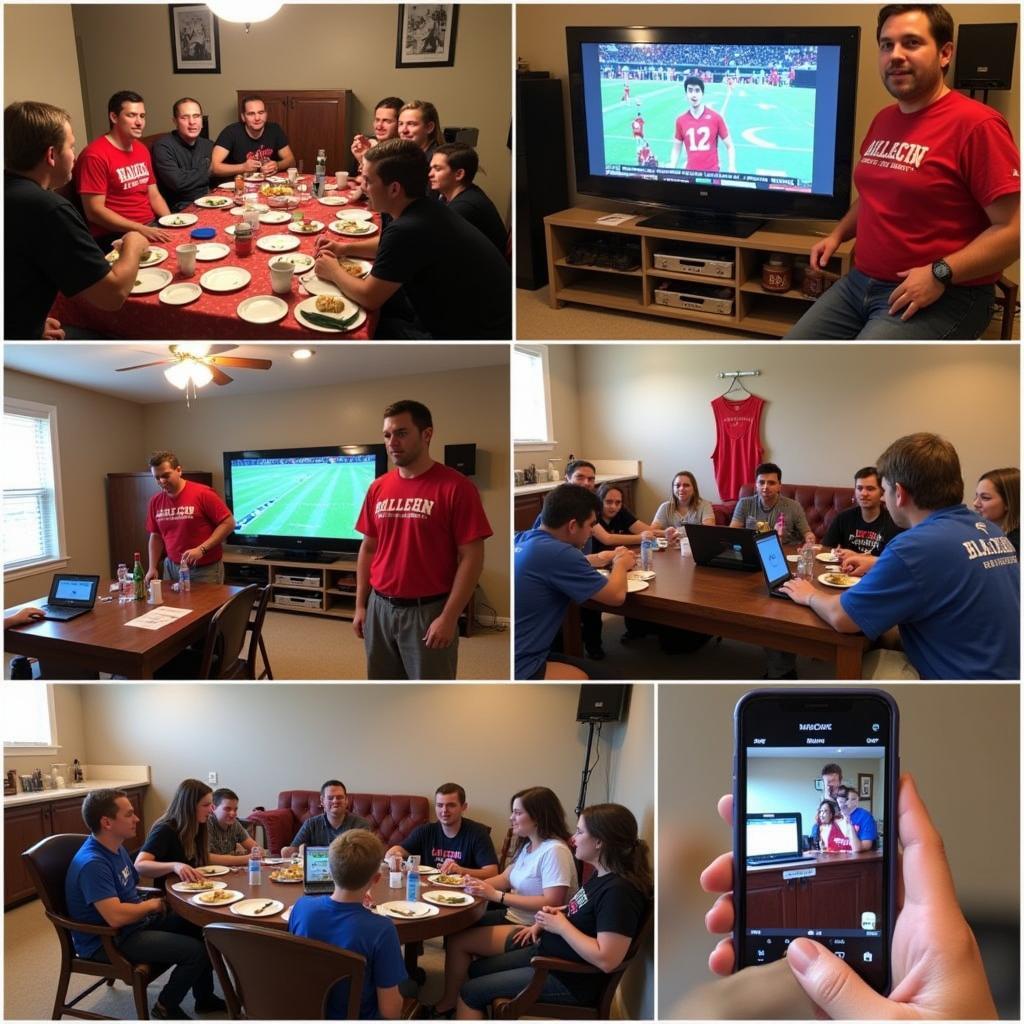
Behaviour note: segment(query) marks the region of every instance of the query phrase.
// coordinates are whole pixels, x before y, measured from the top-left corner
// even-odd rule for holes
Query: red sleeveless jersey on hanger
[[[763,460],[763,450],[760,439],[760,422],[764,401],[760,396],[752,395],[736,403],[720,395],[711,403],[716,423],[716,447],[711,456],[720,500],[729,501],[738,498],[741,485],[753,483],[755,467]]]

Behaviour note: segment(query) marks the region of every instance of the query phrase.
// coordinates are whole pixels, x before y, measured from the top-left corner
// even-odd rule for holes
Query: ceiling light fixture
[[[306,348],[301,348],[292,352],[292,358],[299,360],[305,360],[309,359],[315,354],[315,350]]]
[[[178,361],[163,371],[166,380],[178,389],[186,392],[186,400],[189,407],[192,398],[197,396],[198,389],[207,386],[213,379],[213,372],[210,366],[193,355],[181,355]]]
[[[276,14],[283,4],[279,0],[209,0],[207,6],[216,16],[226,21],[244,24],[248,33],[251,23],[264,21]]]

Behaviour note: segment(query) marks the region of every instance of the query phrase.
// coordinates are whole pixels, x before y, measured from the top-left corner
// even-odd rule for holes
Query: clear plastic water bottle
[[[815,549],[813,545],[807,545],[801,550],[798,562],[797,574],[800,578],[813,581],[814,577]]]
[[[126,563],[119,563],[117,570],[117,580],[118,586],[119,604],[125,604],[129,599],[129,589],[126,585],[128,574]]]
[[[420,878],[418,865],[410,864],[408,868],[406,879],[406,900],[410,902],[414,902],[418,899],[420,888]]]
[[[313,192],[318,198],[322,198],[325,193],[326,175],[326,154],[324,149],[319,149],[316,158]]]
[[[257,848],[253,847],[249,854],[248,866],[249,886],[257,886],[261,884],[262,865],[262,861],[257,852]]]
[[[642,571],[653,571],[653,558],[657,545],[654,535],[651,531],[643,531],[641,535],[640,559]]]
[[[774,525],[775,530],[779,538],[780,542],[784,542],[784,539],[786,531],[786,522],[784,514],[780,512]]]
[[[188,566],[181,564],[179,567],[179,588],[180,592],[190,592],[191,588],[191,572]]]

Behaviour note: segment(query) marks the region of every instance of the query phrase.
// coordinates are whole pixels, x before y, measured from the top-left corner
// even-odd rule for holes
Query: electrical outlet
[[[208,784],[211,786],[216,786],[218,783],[218,776],[216,771],[210,771],[208,774]]]

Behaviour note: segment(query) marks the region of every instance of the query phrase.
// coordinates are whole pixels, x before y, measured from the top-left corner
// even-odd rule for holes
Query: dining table
[[[269,303],[261,303],[247,315],[262,322],[244,319],[238,308],[246,300],[273,296],[270,263],[300,253],[312,259],[317,238],[324,237],[340,242],[362,240],[332,228],[350,212],[374,225],[374,231],[363,238],[380,238],[381,216],[369,210],[365,196],[357,189],[338,189],[334,175],[327,179],[327,188],[321,198],[312,194],[312,178],[305,174],[292,185],[282,177],[279,182],[288,187],[307,186],[296,209],[276,209],[257,187],[270,186],[269,182],[252,182],[247,196],[266,208],[258,211],[279,223],[258,222],[250,255],[239,255],[232,232],[243,217],[233,189],[211,186],[209,193],[180,211],[174,211],[159,227],[171,236],[167,241],[151,243],[149,248],[167,253],[159,263],[148,263],[139,270],[162,270],[163,287],[156,288],[157,279],[152,277],[141,285],[154,290],[131,294],[118,311],[102,311],[81,298],[59,294],[49,315],[60,322],[108,337],[150,340],[245,340],[336,341],[372,340],[379,314],[366,309],[365,318],[348,331],[319,331],[301,319],[295,307],[312,296],[295,272],[289,293],[279,295],[288,311],[270,323]],[[190,276],[181,273],[176,246],[189,243],[205,245]],[[297,233],[289,226],[296,210],[309,222],[316,221],[323,226],[310,234]],[[245,271],[249,276],[221,273],[219,282],[204,277],[209,271],[230,267]],[[196,240],[191,232],[205,228],[214,230],[213,237]],[[199,205],[211,198],[225,203],[215,208]]]
[[[647,582],[647,587],[628,594],[623,604],[614,608],[590,600],[584,607],[637,620],[729,638],[833,663],[836,679],[860,679],[863,654],[871,642],[861,633],[839,633],[808,608],[786,599],[769,597],[763,573],[697,565],[686,543],[658,549],[653,560],[654,577]],[[579,605],[570,603],[563,624],[563,649],[567,655],[582,656]],[[815,586],[823,592],[842,592],[821,582],[821,576],[839,567],[815,558]],[[797,545],[784,546],[788,557],[796,553]],[[796,575],[796,563],[791,563],[791,571]]]
[[[35,620],[4,632],[4,648],[7,652],[37,659],[43,679],[88,679],[104,672],[132,679],[147,679],[189,645],[203,640],[210,619],[223,604],[243,588],[237,586],[193,582],[189,592],[175,592],[166,580],[161,604],[155,605],[142,601],[119,604],[116,590],[108,601],[110,580],[101,580],[97,592],[100,596],[92,609],[67,621],[52,619]],[[156,629],[129,625],[132,621],[161,608],[185,611]],[[45,603],[45,596],[5,610],[5,617],[21,608]]]
[[[250,884],[246,867],[229,868],[227,874],[209,875],[211,881],[226,883],[226,888],[242,894],[242,900],[259,899],[264,904],[274,900],[282,906],[263,916],[243,916],[231,910],[232,905],[208,906],[198,902],[193,894],[175,891],[173,885],[179,882],[174,875],[167,876],[166,895],[168,908],[200,928],[208,924],[231,922],[259,925],[283,931],[289,929],[287,916],[303,893],[303,881],[283,882],[270,880],[270,873],[284,865],[267,863],[262,866],[261,881],[256,885]],[[424,895],[431,892],[463,893],[463,889],[431,884],[429,875],[422,875],[418,905],[434,907],[438,912],[419,918],[388,917],[395,924],[400,942],[403,946],[406,966],[411,976],[415,972],[423,940],[444,936],[469,928],[482,917],[487,907],[486,899],[471,897],[472,902],[462,906],[441,906],[424,901]],[[370,900],[375,911],[380,913],[384,904],[405,900],[404,875],[402,888],[390,888],[388,871],[382,871],[380,879],[370,890]]]

